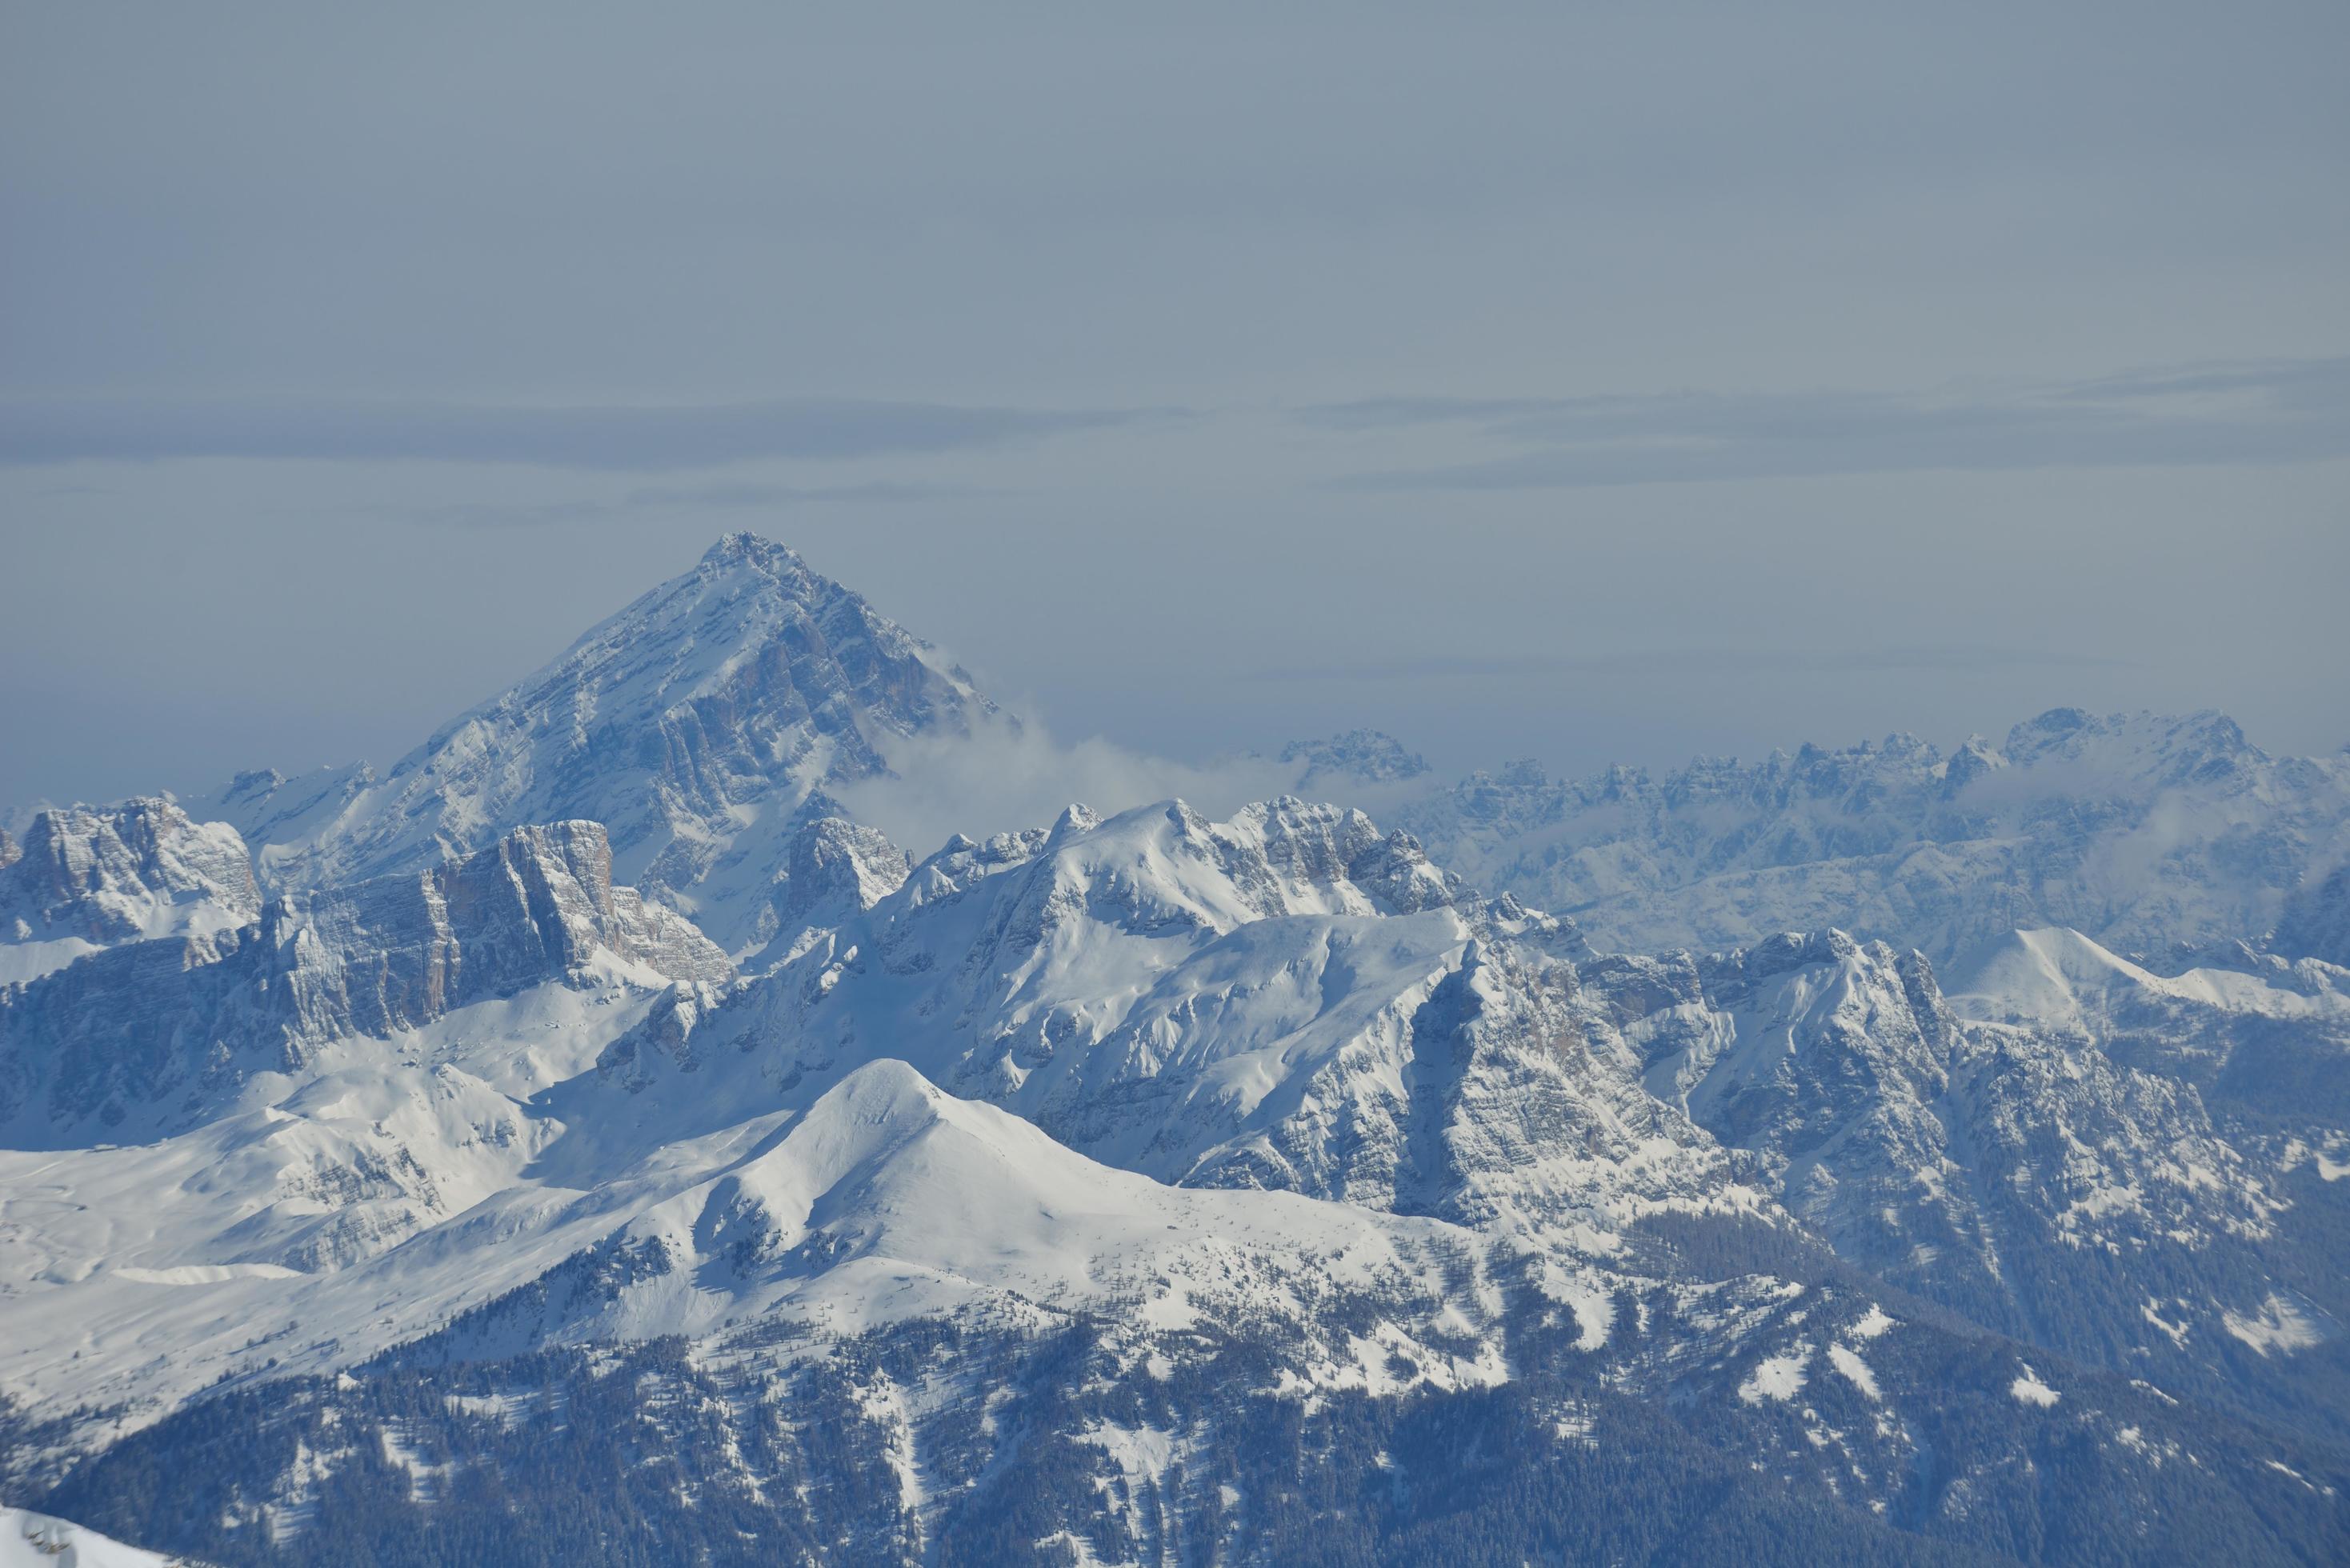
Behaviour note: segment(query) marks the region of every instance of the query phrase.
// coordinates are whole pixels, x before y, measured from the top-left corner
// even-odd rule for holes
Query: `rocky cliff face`
[[[775,892],[771,899],[775,933],[755,968],[795,956],[809,934],[839,926],[872,907],[903,884],[913,864],[906,854],[878,830],[838,815],[821,815],[804,822],[787,845],[784,862],[775,874]]]
[[[612,882],[612,852],[600,824],[576,821],[516,830],[478,854],[416,874],[390,876],[322,893],[289,895],[267,911],[260,940],[281,955],[297,1037],[315,1041],[344,1033],[381,1034],[420,1023],[471,1001],[506,994],[583,970],[599,951],[687,984],[717,984],[732,977],[731,964],[691,922]]]
[[[246,846],[233,828],[220,822],[198,823],[166,798],[142,798],[103,808],[73,807],[45,810],[32,816],[20,843],[0,833],[0,983],[34,978],[92,950],[130,940],[213,932],[254,919],[261,903]]]
[[[601,955],[664,981],[705,987],[723,983],[733,972],[726,956],[683,919],[611,882],[611,850],[598,824],[574,822],[518,830],[476,855],[427,870],[272,900],[253,923],[202,936],[127,943],[23,987],[0,992],[0,1125],[35,1147],[101,1127],[123,1141],[184,1126],[229,1102],[255,1073],[297,1073],[321,1044],[351,1035],[383,1037],[426,1024],[456,1008],[579,974]]]

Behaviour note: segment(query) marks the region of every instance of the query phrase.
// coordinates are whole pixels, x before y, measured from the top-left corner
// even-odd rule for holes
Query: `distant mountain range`
[[[1214,819],[1163,800],[901,848],[843,801],[905,760],[1018,732],[963,670],[776,545],[738,535],[390,768],[242,775],[211,797],[41,810],[0,842],[0,1500],[192,1560],[224,1563],[613,1563],[2342,1562],[2350,1532],[2350,758],[2271,759],[2223,719],[2050,713],[1946,755],[1916,740],[1556,783],[1528,763],[1444,785],[1399,742],[1367,731],[1287,748],[1295,792]]]
[[[2338,916],[2330,927],[2307,908],[2320,894],[2341,909],[2340,882],[2324,894],[2325,877],[2350,861],[2350,757],[2272,759],[2221,714],[2096,716],[2059,709],[2016,726],[1998,747],[1976,736],[1948,755],[1910,735],[1834,752],[1809,746],[1752,764],[1705,760],[1659,780],[1627,768],[1573,782],[1554,782],[1530,763],[1471,778],[1397,813],[1439,859],[1464,875],[1575,916],[1598,941],[1636,950],[1734,946],[1774,930],[1842,926],[1950,959],[2014,929],[2060,924],[2155,962],[2205,957],[2237,941],[2282,940],[2286,956],[2350,961]]]

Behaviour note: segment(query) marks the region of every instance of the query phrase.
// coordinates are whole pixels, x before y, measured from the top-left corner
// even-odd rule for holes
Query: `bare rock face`
[[[284,970],[299,1038],[322,1039],[348,1033],[380,1034],[415,1025],[470,1002],[504,995],[580,971],[599,950],[676,981],[714,984],[731,977],[731,964],[688,920],[612,884],[610,846],[599,824],[575,821],[519,829],[476,855],[417,874],[390,876],[315,895],[293,895],[273,906],[262,924],[263,940],[292,958]]]
[[[21,843],[0,841],[0,981],[27,980],[92,950],[129,940],[207,933],[247,923],[257,915],[261,901],[246,846],[227,823],[197,823],[168,798],[140,798],[101,809],[78,806],[45,810],[33,816]]]
[[[431,869],[273,900],[251,924],[202,936],[127,943],[26,986],[0,991],[0,1124],[21,1147],[68,1137],[85,1123],[137,1133],[167,1127],[221,1102],[255,1072],[296,1072],[320,1044],[349,1036],[382,1037],[425,1024],[456,1008],[578,976],[601,955],[686,987],[722,985],[733,976],[730,961],[687,920],[611,882],[611,851],[599,824],[567,822],[517,830],[478,854]]]

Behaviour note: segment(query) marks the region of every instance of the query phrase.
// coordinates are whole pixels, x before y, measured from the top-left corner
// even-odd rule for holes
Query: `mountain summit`
[[[617,877],[689,914],[730,949],[743,950],[773,934],[773,876],[804,806],[823,787],[888,774],[891,742],[916,736],[964,736],[989,722],[1015,726],[960,668],[784,546],[745,532],[723,536],[691,571],[655,588],[583,635],[561,658],[445,725],[382,776],[354,775],[325,809],[295,798],[299,782],[246,775],[224,811],[255,838],[265,876],[279,884],[314,885],[416,868],[479,848],[518,826],[582,817],[609,827]]]

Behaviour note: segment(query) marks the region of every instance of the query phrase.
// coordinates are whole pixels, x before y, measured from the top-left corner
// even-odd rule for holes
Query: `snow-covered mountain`
[[[799,1426],[741,1429],[764,1386],[851,1398],[893,1490],[857,1527],[917,1557],[962,1508],[1006,1506],[987,1478],[1014,1453],[962,1428],[1009,1385],[1036,1397],[1036,1345],[1074,1333],[1113,1385],[1150,1394],[1165,1418],[1080,1421],[1110,1498],[1132,1462],[1203,1461],[1243,1417],[1204,1395],[1243,1346],[1258,1398],[1304,1409],[1549,1386],[1561,1452],[1668,1394],[1708,1449],[1821,1456],[1800,1486],[1910,1509],[1919,1454],[1966,1448],[1950,1412],[2025,1427],[2053,1410],[2110,1463],[2241,1462],[2245,1444],[2126,1382],[2186,1367],[2049,1348],[2026,1321],[1991,1356],[1908,1302],[1923,1295],[1981,1322],[1981,1269],[1897,1272],[1952,1233],[2003,1282],[2027,1251],[2147,1235],[2074,1202],[2068,1242],[1928,1198],[2038,1175],[2097,1187],[2065,1147],[1990,1164],[1959,1134],[1930,1135],[1970,1026],[1941,1000],[1925,963],[1831,934],[1704,961],[1594,955],[1570,926],[1507,903],[1483,904],[1357,814],[1282,800],[1213,825],[1174,805],[947,848],[770,972],[732,989],[689,944],[683,982],[598,909],[644,909],[608,888],[555,901],[577,934],[500,942],[511,906],[419,947],[534,955],[441,1012],[328,1012],[274,1070],[160,1142],[0,1156],[18,1355],[5,1388],[15,1407],[93,1411],[17,1463],[71,1469],[57,1501],[113,1523],[118,1469],[188,1429],[179,1416],[273,1386],[269,1430],[299,1409],[305,1435],[212,1500],[182,1545],[240,1556],[326,1548],[320,1499],[388,1466],[411,1530],[504,1438],[585,1397],[575,1354],[640,1363],[682,1335],[699,1399],[741,1460],[698,1483],[755,1490],[806,1465],[825,1489],[842,1484]],[[2198,1305],[2296,1376],[2331,1342],[2314,1303],[2278,1292]],[[517,834],[436,885],[528,884],[559,842],[594,870],[592,833]],[[1008,1384],[867,1358],[917,1329],[1007,1371]],[[1954,1528],[2004,1463],[1986,1456],[1948,1475],[1918,1528]],[[1899,1259],[1860,1229],[1879,1199],[1918,1210]],[[2148,1291],[2159,1312],[2122,1330],[2166,1345],[2201,1321]],[[2140,1161],[2245,1166],[2217,1143],[2154,1152],[2136,1127]],[[389,1417],[381,1380],[422,1378],[437,1404]],[[377,910],[412,878],[383,878],[317,902]],[[1870,1273],[1822,1274],[1795,1217]],[[2256,1439],[2274,1463],[2308,1476],[2314,1450]],[[1143,1539],[1123,1504],[1087,1539]],[[1157,1505],[1180,1517],[1205,1499],[1181,1488]],[[2242,1208],[2214,1203],[2195,1222],[2239,1225]]]
[[[2089,1363],[2158,1377],[2164,1386],[2260,1403],[2286,1418],[2320,1418],[2342,1391],[2345,1298],[2327,1234],[2335,1200],[2293,1174],[2340,1145],[2350,1066],[2350,973],[2314,962],[2160,979],[2071,931],[2013,933],[1975,957],[1946,999],[1926,958],[1830,932],[1660,969],[1669,1004],[1634,1029],[1649,1054],[1648,1084],[1730,1145],[1765,1156],[1771,1189],[1809,1231],[1879,1279],[1991,1326]]]
[[[2095,716],[2065,708],[2017,725],[1998,747],[1975,737],[1948,755],[1911,735],[1832,752],[1810,746],[1751,764],[1704,759],[1660,779],[1624,767],[1576,781],[1553,781],[1531,762],[1471,778],[1390,812],[1441,863],[1476,883],[1575,917],[1601,945],[1634,951],[1741,947],[1778,931],[1842,928],[1949,960],[2011,929],[2069,926],[2119,951],[2152,955],[2261,937],[2278,928],[2291,896],[2350,863],[2350,757],[2271,758],[2221,714]],[[2308,957],[2332,939],[2303,932],[2308,915],[2279,933]]]
[[[610,961],[687,988],[725,983],[733,974],[726,956],[684,919],[610,883],[611,854],[599,824],[569,823],[518,831],[477,855],[413,873],[273,899],[252,923],[197,936],[132,942],[96,954],[0,996],[0,1132],[15,1148],[64,1146],[99,1131],[120,1141],[171,1132],[238,1104],[257,1077],[273,1089],[309,1064],[317,1047],[351,1035],[384,1036],[424,1025],[473,1001],[504,996]]]
[[[1303,768],[1296,780],[1296,788],[1306,791],[1366,784],[1395,784],[1426,777],[1430,771],[1426,760],[1382,732],[1358,729],[1321,740],[1295,742],[1283,748],[1279,761]]]
[[[1570,953],[1582,950],[1573,928],[1508,903],[1472,903],[1402,835],[1382,835],[1363,815],[1284,798],[1213,824],[1173,802],[1100,821],[1074,807],[1051,829],[951,844],[858,918],[816,938],[788,964],[754,982],[681,1040],[622,1044],[608,1063],[639,1088],[682,1070],[704,1075],[743,1063],[780,1090],[827,1080],[879,1051],[905,1056],[943,1088],[1013,1110],[1089,1156],[1180,1185],[1263,1188],[1581,1241],[1652,1210],[1752,1206],[1701,1133],[1640,1089],[1637,1061],[1579,1006]]]
[[[0,831],[0,984],[32,980],[84,955],[124,941],[173,936],[203,937],[254,919],[261,901],[245,844],[225,823],[197,823],[168,799],[146,798],[103,808],[49,808],[31,815],[21,842]]]
[[[981,723],[1012,724],[957,667],[784,547],[739,533],[718,541],[691,572],[657,587],[589,631],[556,661],[445,725],[379,778],[361,768],[290,779],[248,773],[190,809],[232,821],[256,847],[265,878],[275,886],[317,886],[419,867],[479,848],[515,827],[579,817],[606,826],[621,880],[694,918],[731,951],[759,945],[776,934],[774,876],[806,804],[826,786],[883,774],[893,740],[966,734]]]
[[[390,771],[244,776],[214,800],[34,816],[0,873],[26,978],[0,987],[0,1498],[215,1563],[1467,1561],[2336,1562],[2350,1551],[2350,973],[2324,956],[2343,812],[2339,767],[2265,759],[2221,724],[2048,719],[1948,760],[1906,745],[1618,784],[1607,800],[1524,775],[1429,795],[1419,759],[1369,732],[1293,750],[1284,760],[1333,792],[1420,793],[1409,832],[1290,795],[1211,818],[1175,800],[905,853],[827,790],[889,767],[894,740],[947,741],[1005,721],[937,655],[777,547],[739,535]],[[1584,889],[1592,924],[1533,908],[1531,869]],[[1641,920],[1741,940],[1624,943]],[[2132,960],[2098,939],[2126,927],[2172,957]],[[2089,934],[2023,914],[2103,909]]]

